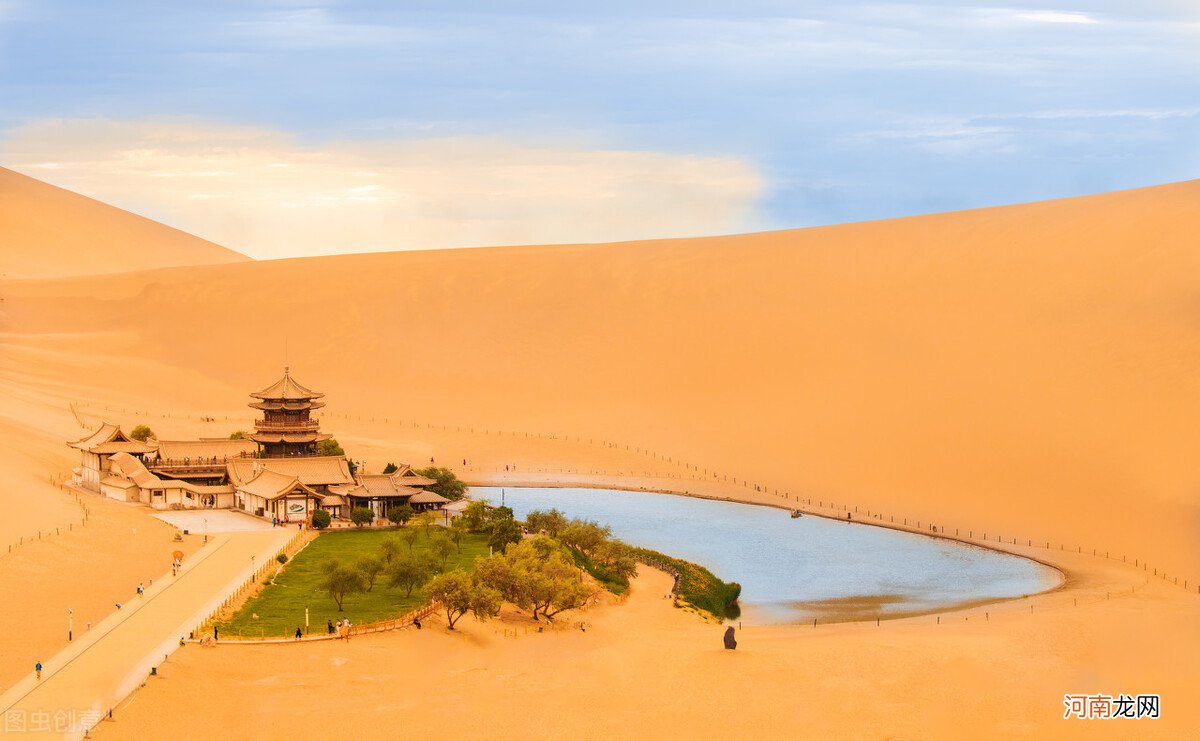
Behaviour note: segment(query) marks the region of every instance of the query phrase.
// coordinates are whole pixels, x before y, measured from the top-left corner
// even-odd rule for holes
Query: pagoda
[[[325,394],[307,389],[293,379],[285,366],[283,378],[264,390],[249,395],[256,400],[248,405],[263,412],[263,417],[255,420],[255,432],[247,437],[258,444],[262,458],[275,458],[318,455],[317,442],[329,439],[332,435],[320,433],[319,421],[310,416],[312,411],[326,405],[320,400]]]

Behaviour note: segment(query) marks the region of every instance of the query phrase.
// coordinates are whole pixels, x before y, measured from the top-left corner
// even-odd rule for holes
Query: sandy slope
[[[215,244],[150,220],[4,168],[0,167],[0,276],[9,278],[42,277],[119,272],[182,265],[235,262],[249,258]]]
[[[628,443],[764,486],[949,524],[1129,552],[1171,571],[1200,576],[1200,520],[1194,452],[1200,445],[1200,333],[1196,319],[1200,258],[1193,238],[1200,224],[1200,181],[1091,197],[846,226],[722,238],[607,245],[384,254],[245,263],[103,277],[1,283],[6,373],[32,374],[74,398],[101,397],[134,409],[154,402],[228,411],[276,374],[286,358],[303,382],[329,393],[330,413],[540,432]]]
[[[662,738],[1116,738],[1184,738],[1200,721],[1200,713],[1188,696],[1197,683],[1197,644],[1177,640],[1200,616],[1200,602],[1182,606],[1126,570],[1104,570],[1074,599],[1061,595],[1033,600],[1036,612],[1029,615],[1026,602],[961,613],[892,622],[813,627],[746,626],[735,653],[721,649],[721,628],[674,609],[661,597],[671,584],[665,574],[644,569],[627,604],[570,616],[590,623],[586,634],[570,629],[538,636],[528,619],[510,614],[503,623],[462,623],[462,631],[448,632],[439,618],[423,630],[307,645],[188,647],[108,722],[100,725],[98,738],[135,739],[154,734],[216,739],[232,728],[257,738],[335,737],[349,732],[356,738],[394,738],[397,733],[445,738],[530,737],[551,739]],[[1153,687],[1164,695],[1164,717],[1157,721],[1063,721],[1062,694]],[[1098,649],[1093,632],[1127,632],[1123,642]],[[1126,591],[1109,599],[1104,589]],[[1140,592],[1129,593],[1132,575]]]
[[[1160,691],[1178,709],[1196,686],[1196,586],[1200,578],[1200,506],[1196,503],[1200,341],[1195,285],[1200,285],[1200,181],[1077,199],[838,227],[699,240],[371,255],[220,265],[106,276],[0,282],[0,447],[15,468],[0,488],[0,505],[38,501],[21,519],[34,528],[69,519],[71,502],[47,482],[72,462],[55,444],[103,416],[128,424],[146,420],[163,435],[223,434],[249,423],[244,394],[273,380],[286,359],[302,382],[328,393],[326,427],[375,468],[387,460],[463,462],[474,480],[608,477],[648,486],[772,500],[775,490],[944,526],[1129,555],[1191,582],[1190,591],[1152,579],[1147,592],[1115,605],[1100,604],[1100,587],[1142,585],[1144,573],[1095,558],[1057,553],[1076,578],[1056,599],[1088,602],[989,633],[972,618],[931,633],[927,621],[877,634],[849,625],[796,641],[795,629],[753,628],[773,653],[743,660],[745,672],[721,682],[722,652],[689,650],[712,630],[654,613],[628,612],[637,625],[616,621],[607,655],[564,640],[535,663],[538,693],[522,699],[544,719],[558,706],[631,722],[638,697],[664,709],[659,730],[681,725],[698,735],[762,728],[762,717],[809,735],[843,722],[851,735],[919,737],[924,723],[947,735],[971,718],[991,732],[1074,733],[1076,727],[1056,725],[1063,691]],[[307,684],[309,694],[280,708],[314,702],[337,662],[265,653],[254,668],[224,652],[193,666],[179,693],[275,684],[273,671]],[[434,644],[449,673],[430,680],[460,683],[429,718],[509,694],[470,679],[479,663],[517,661],[517,657]],[[62,580],[31,582],[0,565],[0,575],[46,604],[74,588],[73,557],[61,558]],[[394,679],[393,643],[363,643],[377,657],[356,677]],[[576,665],[599,677],[580,691],[552,677]],[[724,700],[741,700],[747,713],[722,715]],[[619,644],[644,628],[656,640]],[[592,728],[567,725],[559,736]]]

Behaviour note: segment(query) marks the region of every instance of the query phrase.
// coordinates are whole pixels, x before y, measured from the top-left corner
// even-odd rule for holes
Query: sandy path
[[[214,535],[209,544],[186,562],[184,572],[174,579],[168,572],[149,586],[144,597],[132,597],[121,610],[112,613],[64,650],[45,662],[41,681],[28,674],[0,697],[0,711],[26,722],[28,731],[51,730],[46,735],[78,737],[82,732],[60,734],[52,731],[69,730],[62,724],[41,729],[38,713],[47,711],[51,717],[63,710],[75,721],[106,712],[143,682],[151,667],[161,663],[178,647],[178,640],[208,615],[259,566],[268,561],[296,532],[281,529]]]

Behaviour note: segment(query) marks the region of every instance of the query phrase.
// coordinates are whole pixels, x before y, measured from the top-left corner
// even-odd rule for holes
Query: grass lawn
[[[222,634],[248,636],[289,636],[304,625],[305,606],[309,608],[310,631],[314,633],[326,631],[326,621],[348,618],[356,625],[397,617],[424,603],[426,599],[420,589],[415,589],[410,597],[405,597],[403,588],[389,588],[386,574],[381,575],[370,592],[346,595],[341,613],[332,598],[318,586],[322,578],[324,563],[334,559],[347,566],[363,556],[378,555],[381,542],[398,531],[394,529],[381,530],[350,530],[322,533],[286,565],[274,583],[264,587],[260,593],[249,600],[230,620],[218,623]],[[470,569],[477,557],[489,554],[485,535],[468,535],[461,541],[461,553],[452,553],[446,569]],[[416,540],[414,552],[428,551],[429,539],[423,532]]]

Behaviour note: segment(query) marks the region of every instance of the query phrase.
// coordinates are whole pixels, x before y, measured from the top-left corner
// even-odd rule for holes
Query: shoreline
[[[1073,568],[1044,559],[1011,550],[1001,541],[994,545],[959,536],[920,530],[909,526],[863,519],[845,519],[799,506],[791,507],[785,505],[682,491],[667,488],[625,487],[588,481],[584,482],[566,482],[559,480],[540,482],[513,482],[491,483],[486,480],[474,479],[465,482],[468,487],[507,488],[577,488],[618,491],[636,491],[772,508],[787,512],[798,511],[802,514],[850,524],[869,525],[899,532],[952,541],[960,544],[1028,560],[1055,571],[1060,577],[1055,585],[1039,591],[1013,597],[992,597],[961,601],[942,607],[906,611],[890,615],[879,615],[825,619],[824,624],[869,622],[873,619],[882,620],[898,620],[906,618],[957,612],[990,604],[1005,603],[1063,591],[1078,583],[1078,575]],[[772,623],[783,625],[804,625],[810,621],[785,620]],[[860,595],[869,598],[878,595]]]

